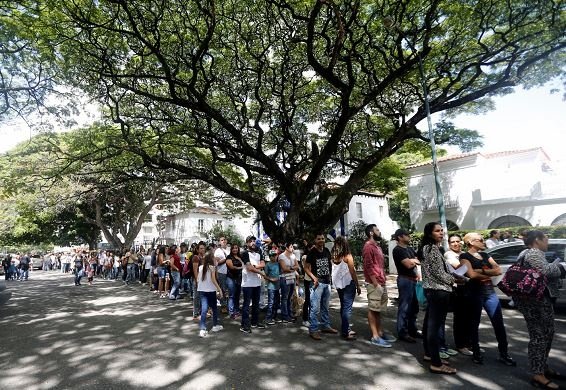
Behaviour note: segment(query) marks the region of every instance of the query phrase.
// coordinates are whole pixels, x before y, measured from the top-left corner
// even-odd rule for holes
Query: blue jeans
[[[207,292],[201,291],[200,294],[201,309],[200,326],[200,330],[206,330],[206,322],[207,312],[210,306],[212,311],[213,321],[213,326],[218,325],[218,320],[217,301],[216,292]]]
[[[280,304],[280,294],[278,289],[269,289],[267,290],[268,294],[268,303],[267,307],[266,320],[271,320],[276,318],[277,316],[277,312],[279,308]]]
[[[291,300],[294,292],[295,284],[291,284],[287,285],[284,277],[280,277],[281,295],[281,314],[283,319],[287,320],[291,320],[293,316],[292,315],[293,313],[291,307]]]
[[[135,264],[131,264],[133,263],[127,265],[126,282],[129,283],[134,281],[135,279]]]
[[[309,332],[312,333],[317,332],[319,328],[318,316],[321,315],[321,325],[322,329],[331,328],[329,313],[330,291],[330,286],[331,285],[319,282],[316,289],[313,284],[310,289],[310,323]]]
[[[186,289],[187,293],[191,295],[192,298],[194,287],[194,280],[191,276],[191,278],[185,279],[186,287]]]
[[[227,285],[229,294],[228,306],[229,314],[234,315],[240,312],[239,303],[241,290],[241,286],[238,281],[229,277],[225,280]]]
[[[21,269],[20,275],[20,279],[23,280],[27,280],[29,277],[29,269]]]
[[[220,302],[221,306],[226,307],[227,298],[226,300],[227,283],[226,278],[227,280],[227,274],[217,273],[217,280],[223,294],[221,299],[220,297]]]
[[[251,324],[257,325],[259,321],[259,302],[261,289],[261,285],[256,287],[242,287],[243,295],[243,304],[242,313],[241,326],[245,328],[249,328]],[[250,320],[250,301],[252,305],[251,314],[251,323]]]
[[[171,291],[169,297],[169,299],[176,299],[180,294],[180,283],[181,281],[180,276],[180,272],[176,271],[171,271],[172,282]]]
[[[349,285],[342,289],[337,289],[340,301],[341,330],[341,335],[346,338],[349,334],[349,326],[352,309],[356,293],[356,289],[355,282],[352,280]]]
[[[75,268],[75,285],[80,285],[80,281],[83,275],[82,268],[82,267],[80,268]]]
[[[450,301],[450,292],[442,290],[425,289],[425,294],[428,303],[423,325],[423,338],[424,354],[430,357],[432,365],[437,366],[441,366],[442,365],[439,353],[441,345],[440,334],[440,330],[444,325],[447,313],[447,309]]]
[[[399,337],[415,336],[417,332],[417,324],[416,320],[418,315],[419,307],[415,291],[416,281],[402,276],[398,276],[397,281],[399,299],[398,300],[397,327],[397,333]]]
[[[493,288],[489,288],[483,291],[482,297],[482,304],[492,324],[498,344],[498,350],[501,355],[506,355],[508,351],[508,344],[506,330],[504,324],[501,306],[500,302]]]
[[[197,289],[197,283],[193,282],[193,317],[196,317],[195,318],[201,314],[201,295],[199,291]]]

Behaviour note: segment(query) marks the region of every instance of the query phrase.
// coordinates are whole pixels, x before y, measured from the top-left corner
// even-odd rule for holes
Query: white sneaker
[[[222,330],[223,330],[223,326],[221,325],[216,325],[212,327],[211,331],[214,332],[218,332]]]
[[[208,331],[206,330],[200,330],[199,335],[199,337],[204,338],[208,336]]]
[[[310,327],[310,322],[308,321],[303,321],[302,326],[308,328]]]

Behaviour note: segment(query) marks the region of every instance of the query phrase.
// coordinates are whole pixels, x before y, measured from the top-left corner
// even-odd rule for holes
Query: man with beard
[[[393,249],[392,254],[398,273],[397,282],[399,298],[398,302],[397,325],[397,334],[400,339],[410,343],[416,343],[416,337],[420,337],[416,322],[419,309],[415,288],[418,278],[417,271],[417,267],[420,263],[414,250],[410,245],[411,237],[409,232],[403,229],[399,229],[394,232],[394,237],[397,242],[397,246]]]
[[[259,305],[261,284],[262,276],[265,276],[263,270],[265,263],[257,252],[256,243],[256,238],[250,235],[246,240],[247,250],[241,254],[243,266],[242,275],[242,282],[243,300],[242,315],[240,331],[247,333],[252,333],[251,328],[256,328],[265,329],[265,324],[259,322]],[[250,319],[250,300],[252,305],[251,320]]]
[[[306,259],[305,268],[305,273],[311,278],[312,282],[310,289],[310,317],[309,336],[314,340],[321,340],[320,332],[332,334],[338,334],[337,330],[331,327],[329,312],[331,273],[331,255],[329,250],[324,246],[325,242],[325,235],[322,233],[318,233],[315,239],[315,245],[309,252]],[[321,319],[321,329],[319,332],[319,325],[318,320],[319,312]]]
[[[391,335],[386,335],[383,331],[381,325],[381,312],[386,310],[388,301],[388,297],[386,287],[386,280],[384,268],[384,258],[383,253],[378,243],[380,241],[381,233],[375,224],[366,225],[365,232],[368,239],[365,244],[362,251],[364,276],[366,283],[368,303],[368,321],[372,336],[370,342],[377,347],[389,348],[393,345],[389,344],[397,339]]]

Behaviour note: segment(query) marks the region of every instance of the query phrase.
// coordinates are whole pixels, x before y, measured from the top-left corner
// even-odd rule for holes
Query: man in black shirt
[[[409,246],[411,237],[407,231],[399,228],[393,235],[398,244],[393,250],[393,257],[398,273],[397,283],[399,296],[398,303],[397,326],[397,331],[399,339],[412,343],[416,342],[415,337],[420,337],[420,333],[417,329],[416,319],[418,314],[419,308],[415,290],[415,285],[417,281],[417,270],[416,266],[420,264],[415,251]]]
[[[315,247],[311,249],[307,256],[305,267],[305,273],[311,278],[312,282],[310,292],[310,321],[309,334],[312,339],[321,341],[320,330],[324,333],[337,334],[338,330],[331,328],[329,312],[331,273],[331,255],[329,250],[324,246],[325,242],[325,235],[322,233],[316,235],[315,243]],[[319,330],[318,316],[320,312],[321,316],[321,329]]]
[[[21,271],[20,274],[20,278],[19,280],[23,281],[27,281],[29,277],[29,268],[31,260],[30,259],[29,254],[25,254],[21,257],[20,261],[20,265],[19,266]]]

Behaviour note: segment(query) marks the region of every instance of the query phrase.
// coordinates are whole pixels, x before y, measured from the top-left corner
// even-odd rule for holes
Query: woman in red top
[[[172,245],[169,250],[170,261],[172,284],[171,291],[169,295],[169,300],[174,300],[179,299],[180,295],[181,271],[180,248],[176,245]]]

